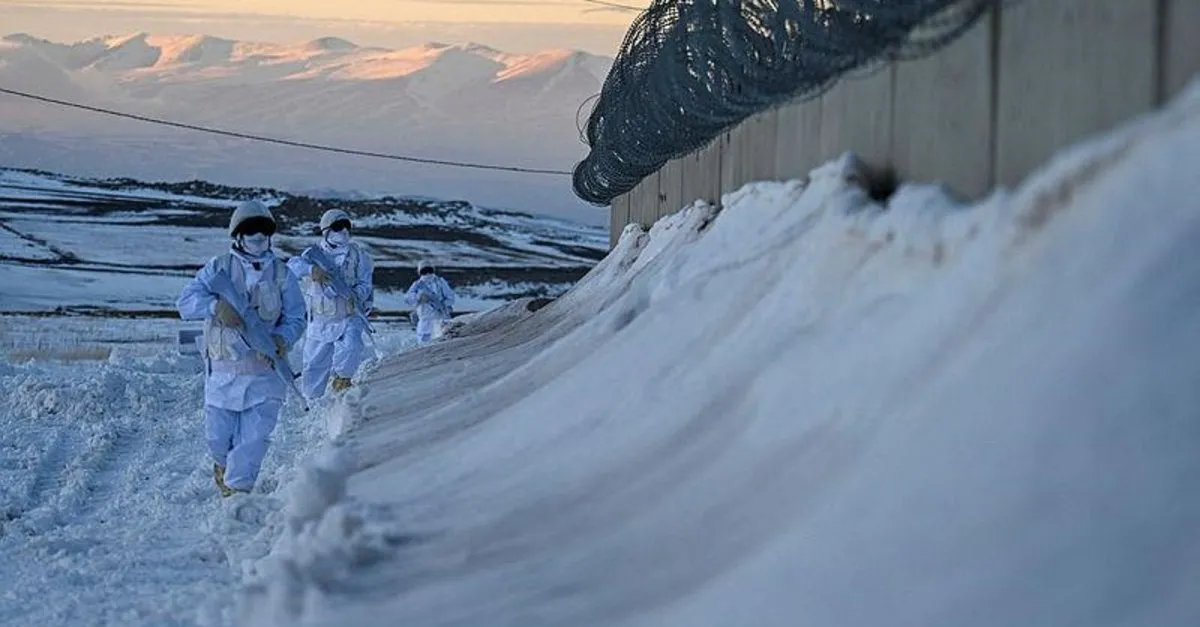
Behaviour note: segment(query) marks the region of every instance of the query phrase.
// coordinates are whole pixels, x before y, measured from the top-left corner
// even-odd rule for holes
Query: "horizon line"
[[[145,37],[206,38],[238,44],[267,45],[283,47],[307,45],[330,40],[336,40],[350,45],[355,50],[374,50],[401,51],[433,46],[446,48],[463,47],[473,47],[516,56],[528,56],[541,53],[558,51],[587,54],[594,57],[613,59],[616,55],[596,52],[576,47],[549,46],[529,53],[516,53],[491,45],[469,40],[428,41],[418,44],[396,47],[366,44],[361,44],[349,38],[337,35],[327,35],[309,39],[301,38],[286,40],[261,40],[233,38],[201,32],[173,32],[137,30],[121,33],[109,33],[99,34],[72,41],[53,39],[37,35],[27,31],[16,31],[0,35],[0,40],[14,43],[13,38],[25,38],[55,45],[74,45],[113,39],[131,39],[143,36]]]

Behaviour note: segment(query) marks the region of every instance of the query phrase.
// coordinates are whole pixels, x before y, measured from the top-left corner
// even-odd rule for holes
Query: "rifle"
[[[325,271],[330,278],[330,285],[340,297],[348,300],[353,299],[355,303],[354,316],[361,320],[368,333],[372,336],[375,332],[363,310],[364,303],[357,302],[353,291],[342,276],[341,270],[334,261],[324,250],[316,246],[311,246],[301,254],[301,258]]]
[[[294,382],[296,377],[286,359],[276,354],[277,348],[271,333],[245,296],[238,291],[229,275],[223,272],[217,272],[204,284],[208,291],[232,306],[242,320],[244,329],[239,333],[244,341],[254,350],[264,356],[272,365],[274,371],[300,400],[305,411],[310,410],[307,401]]]

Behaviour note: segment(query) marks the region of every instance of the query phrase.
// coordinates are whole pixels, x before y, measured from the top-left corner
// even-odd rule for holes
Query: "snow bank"
[[[1063,154],[1019,189],[958,207],[934,186],[907,185],[883,207],[860,190],[850,158],[814,170],[807,183],[755,184],[725,197],[722,211],[697,203],[648,231],[627,227],[615,251],[572,291],[533,314],[421,348],[379,366],[353,400],[354,416],[337,441],[347,464],[280,542],[240,600],[243,625],[687,625],[997,625],[1200,625],[1200,421],[1200,255],[1200,203],[1191,188],[1200,154],[1200,99],[1194,94],[1169,109]]]
[[[508,302],[489,310],[457,317],[447,322],[443,331],[444,337],[461,337],[486,333],[514,323],[519,320],[530,316],[553,300],[548,298],[523,298]]]

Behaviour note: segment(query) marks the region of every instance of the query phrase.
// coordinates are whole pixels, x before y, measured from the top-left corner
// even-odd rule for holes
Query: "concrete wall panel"
[[[721,192],[724,194],[737,190],[749,182],[774,179],[777,139],[777,117],[774,111],[768,111],[751,117],[726,135],[722,147]]]
[[[717,203],[722,195],[754,180],[803,178],[813,168],[848,151],[858,154],[870,166],[895,168],[902,179],[943,182],[966,197],[979,197],[996,185],[1013,186],[1064,147],[1108,129],[1179,93],[1200,71],[1200,0],[1025,0],[998,10],[946,49],[927,59],[897,64],[867,77],[847,77],[824,96],[752,117],[705,148],[666,166],[613,205],[614,225],[624,218],[650,226],[656,219],[700,198]]]
[[[645,181],[641,181],[636,187],[626,194],[628,196],[630,204],[628,223],[635,223],[639,224],[642,222],[641,215],[641,209],[643,205],[642,198],[644,191]]]
[[[660,217],[677,212],[684,206],[683,195],[683,172],[685,165],[684,160],[677,159],[666,163],[659,173],[659,201],[657,209],[657,216]]]
[[[889,67],[869,76],[848,76],[832,89],[821,97],[821,122],[819,164],[832,159],[848,151],[856,154],[869,165],[875,167],[881,166],[889,162],[892,140],[892,110],[894,69]]]
[[[1163,31],[1164,38],[1162,60],[1163,99],[1167,100],[1176,95],[1195,78],[1200,77],[1200,0],[1164,0]]]
[[[772,109],[752,117],[743,124],[744,130],[737,147],[737,157],[743,164],[741,175],[736,183],[735,188],[757,181],[767,181],[776,179],[776,170],[777,146],[779,142],[777,110]]]
[[[645,197],[649,178],[656,178],[655,174],[639,183],[636,187],[627,194],[630,200],[630,210],[629,223],[636,223],[646,226],[644,212],[647,203]]]
[[[610,206],[610,247],[616,244],[625,226],[630,222],[629,218],[630,212],[630,193],[621,195],[615,198]]]
[[[778,180],[804,179],[812,169],[821,163],[821,99],[817,98],[805,102],[789,105],[778,110],[775,164],[774,178]]]
[[[1156,2],[1151,0],[1057,0],[1053,2],[1018,2],[1005,9],[1000,18],[996,152],[996,183],[1012,187],[1062,147],[1113,126],[1152,107],[1156,98],[1155,67],[1157,52]]]
[[[747,126],[743,124],[722,135],[718,145],[721,153],[720,172],[720,194],[724,195],[740,187],[740,182],[743,178],[745,169],[747,164],[741,159],[740,146],[744,136],[747,132]]]
[[[683,166],[681,175],[683,202],[688,203],[707,195],[703,185],[704,178],[704,157],[707,149],[702,148],[681,159]]]
[[[720,181],[722,156],[720,140],[715,140],[710,145],[683,159],[684,169],[682,176],[683,193],[682,204],[689,204],[697,200],[704,200],[715,205],[720,199]]]
[[[993,155],[992,138],[994,73],[992,69],[993,18],[983,20],[961,38],[932,57],[901,63],[896,66],[892,163],[900,179],[938,180],[965,197],[979,197],[992,188]]]
[[[655,172],[645,179],[639,184],[635,198],[636,207],[631,207],[631,212],[638,223],[649,229],[658,219],[659,172]]]

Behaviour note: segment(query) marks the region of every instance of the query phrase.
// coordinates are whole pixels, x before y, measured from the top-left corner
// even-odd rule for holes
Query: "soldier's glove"
[[[214,317],[222,326],[241,329],[244,325],[242,320],[234,308],[226,302],[222,300],[218,300],[214,312]]]
[[[312,280],[323,285],[328,283],[330,280],[330,275],[322,268],[318,266],[314,266],[311,271],[311,276]]]

